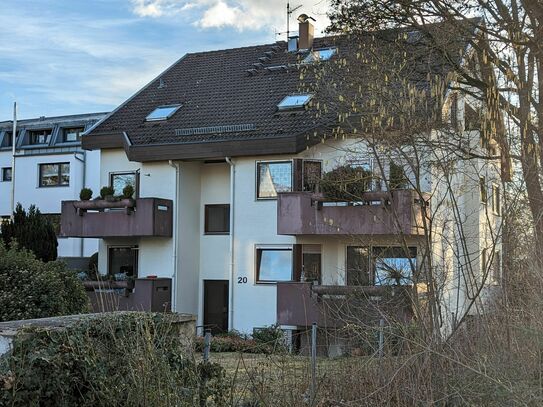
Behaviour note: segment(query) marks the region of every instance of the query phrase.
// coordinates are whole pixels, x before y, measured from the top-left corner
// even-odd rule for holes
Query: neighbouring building
[[[357,51],[346,37],[313,38],[310,22],[300,22],[300,37],[285,42],[208,52],[187,54],[83,135],[83,148],[100,154],[100,185],[111,185],[118,194],[127,183],[135,187],[135,201],[85,204],[70,201],[62,202],[62,232],[67,236],[99,238],[99,272],[112,275],[127,273],[134,277],[158,276],[172,279],[172,309],[198,315],[198,324],[221,330],[234,329],[245,332],[278,323],[287,331],[300,331],[314,322],[334,328],[336,321],[321,310],[325,304],[345,295],[352,288],[366,292],[369,302],[400,293],[403,285],[413,288],[411,269],[423,270],[429,264],[440,276],[434,286],[439,292],[441,327],[451,326],[463,312],[483,306],[482,301],[471,307],[467,304],[477,281],[485,285],[484,292],[499,284],[500,241],[491,239],[500,224],[500,163],[497,159],[453,161],[448,184],[461,187],[456,197],[444,184],[444,172],[424,154],[417,170],[385,149],[374,150],[357,135],[334,137],[337,114],[331,97],[318,89],[304,90],[304,66],[324,66]],[[442,112],[449,129],[452,121],[474,151],[497,147],[492,138],[480,144],[481,132],[466,119],[469,108],[479,115],[484,106],[450,90],[450,63],[432,53],[432,63],[421,64],[419,83],[424,90],[433,75],[444,80]],[[354,201],[326,198],[318,188],[321,176],[343,166],[371,175],[365,191]],[[406,181],[392,189],[387,181],[400,169]],[[429,140],[439,140],[444,135],[436,128],[429,131]],[[415,288],[423,296],[429,291],[419,279]],[[316,114],[317,104],[329,103],[329,110]],[[484,277],[491,261],[495,270],[491,279]],[[417,36],[409,35],[405,41],[419,47]],[[425,232],[425,221],[440,234]],[[460,47],[459,59],[470,50]],[[410,312],[400,312],[400,317],[409,318]],[[421,59],[431,52],[424,48]],[[436,162],[444,162],[436,152]],[[388,274],[394,267],[399,274]]]
[[[15,156],[15,203],[21,203],[25,209],[34,204],[42,213],[47,215],[60,233],[61,201],[71,199],[79,199],[79,193],[83,186],[87,186],[98,192],[100,181],[100,153],[96,151],[88,151],[81,148],[81,134],[105,116],[105,112],[18,120]],[[13,121],[2,121],[0,127],[0,217],[9,219],[11,208]],[[65,238],[59,236],[58,256],[67,259],[68,263],[77,266],[81,264],[76,259],[90,256],[98,250],[98,239]]]

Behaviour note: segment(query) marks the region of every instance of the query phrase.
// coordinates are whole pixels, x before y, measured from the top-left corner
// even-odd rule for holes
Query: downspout
[[[179,228],[178,215],[179,193],[179,176],[180,168],[178,163],[174,163],[172,160],[168,160],[168,165],[175,169],[175,202],[173,208],[173,225],[174,223],[173,232],[174,233],[173,240],[173,244],[172,257],[173,261],[172,284],[172,311],[175,312],[177,311],[177,288],[176,283],[178,268],[178,232]]]
[[[83,159],[82,159],[78,157],[78,153],[74,153],[74,158],[81,162],[83,166],[82,175],[82,188],[85,188],[86,186],[86,151],[83,151]],[[84,257],[84,238],[80,238],[80,257]]]
[[[234,329],[234,276],[235,265],[234,256],[234,229],[235,221],[234,223],[235,211],[235,165],[230,157],[226,157],[226,161],[230,166],[230,248],[230,269],[229,298],[229,330]]]

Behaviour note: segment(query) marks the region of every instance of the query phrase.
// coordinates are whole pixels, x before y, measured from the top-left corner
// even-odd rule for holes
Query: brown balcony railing
[[[412,319],[412,310],[410,298],[413,286],[341,286],[319,285],[303,282],[279,282],[277,286],[277,323],[281,325],[304,327],[317,323],[320,327],[337,328],[351,322],[371,325],[383,318],[400,322],[404,322]]]
[[[61,211],[61,237],[89,237],[96,238],[119,237],[171,237],[173,222],[173,204],[171,200],[155,198],[138,198],[140,199],[109,202],[104,200],[90,201],[63,201]]]
[[[171,290],[172,282],[170,278],[140,278],[133,281],[87,281],[83,282],[85,288],[91,303],[92,312],[131,311],[166,312],[171,311]]]
[[[281,235],[412,235],[424,235],[423,214],[427,214],[429,197],[425,194],[421,195],[412,190],[397,190],[388,192],[365,192],[358,202],[341,202],[326,200],[322,196],[306,192],[279,193],[277,207],[278,218],[277,223],[277,233]]]

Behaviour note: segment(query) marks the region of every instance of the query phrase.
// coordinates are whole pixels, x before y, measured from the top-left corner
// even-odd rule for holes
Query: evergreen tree
[[[28,213],[18,202],[14,214],[14,219],[4,223],[1,229],[1,235],[5,245],[9,248],[13,241],[16,241],[19,247],[25,248],[33,252],[38,259],[46,262],[56,260],[58,242],[54,228],[50,221],[33,205],[29,206]]]

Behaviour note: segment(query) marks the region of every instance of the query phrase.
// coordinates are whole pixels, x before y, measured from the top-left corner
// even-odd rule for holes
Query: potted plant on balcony
[[[89,201],[92,197],[93,191],[89,188],[82,188],[80,192],[79,196],[82,201]]]
[[[134,193],[135,191],[133,186],[129,184],[123,188],[122,194],[122,198],[125,199],[133,199]]]
[[[324,174],[320,182],[320,189],[326,199],[337,201],[352,202],[361,200],[363,193],[369,190],[373,176],[371,172],[363,168],[346,165],[336,168]]]
[[[100,193],[101,198],[109,202],[114,202],[115,200],[114,193],[114,189],[110,186],[105,186],[101,188]]]

